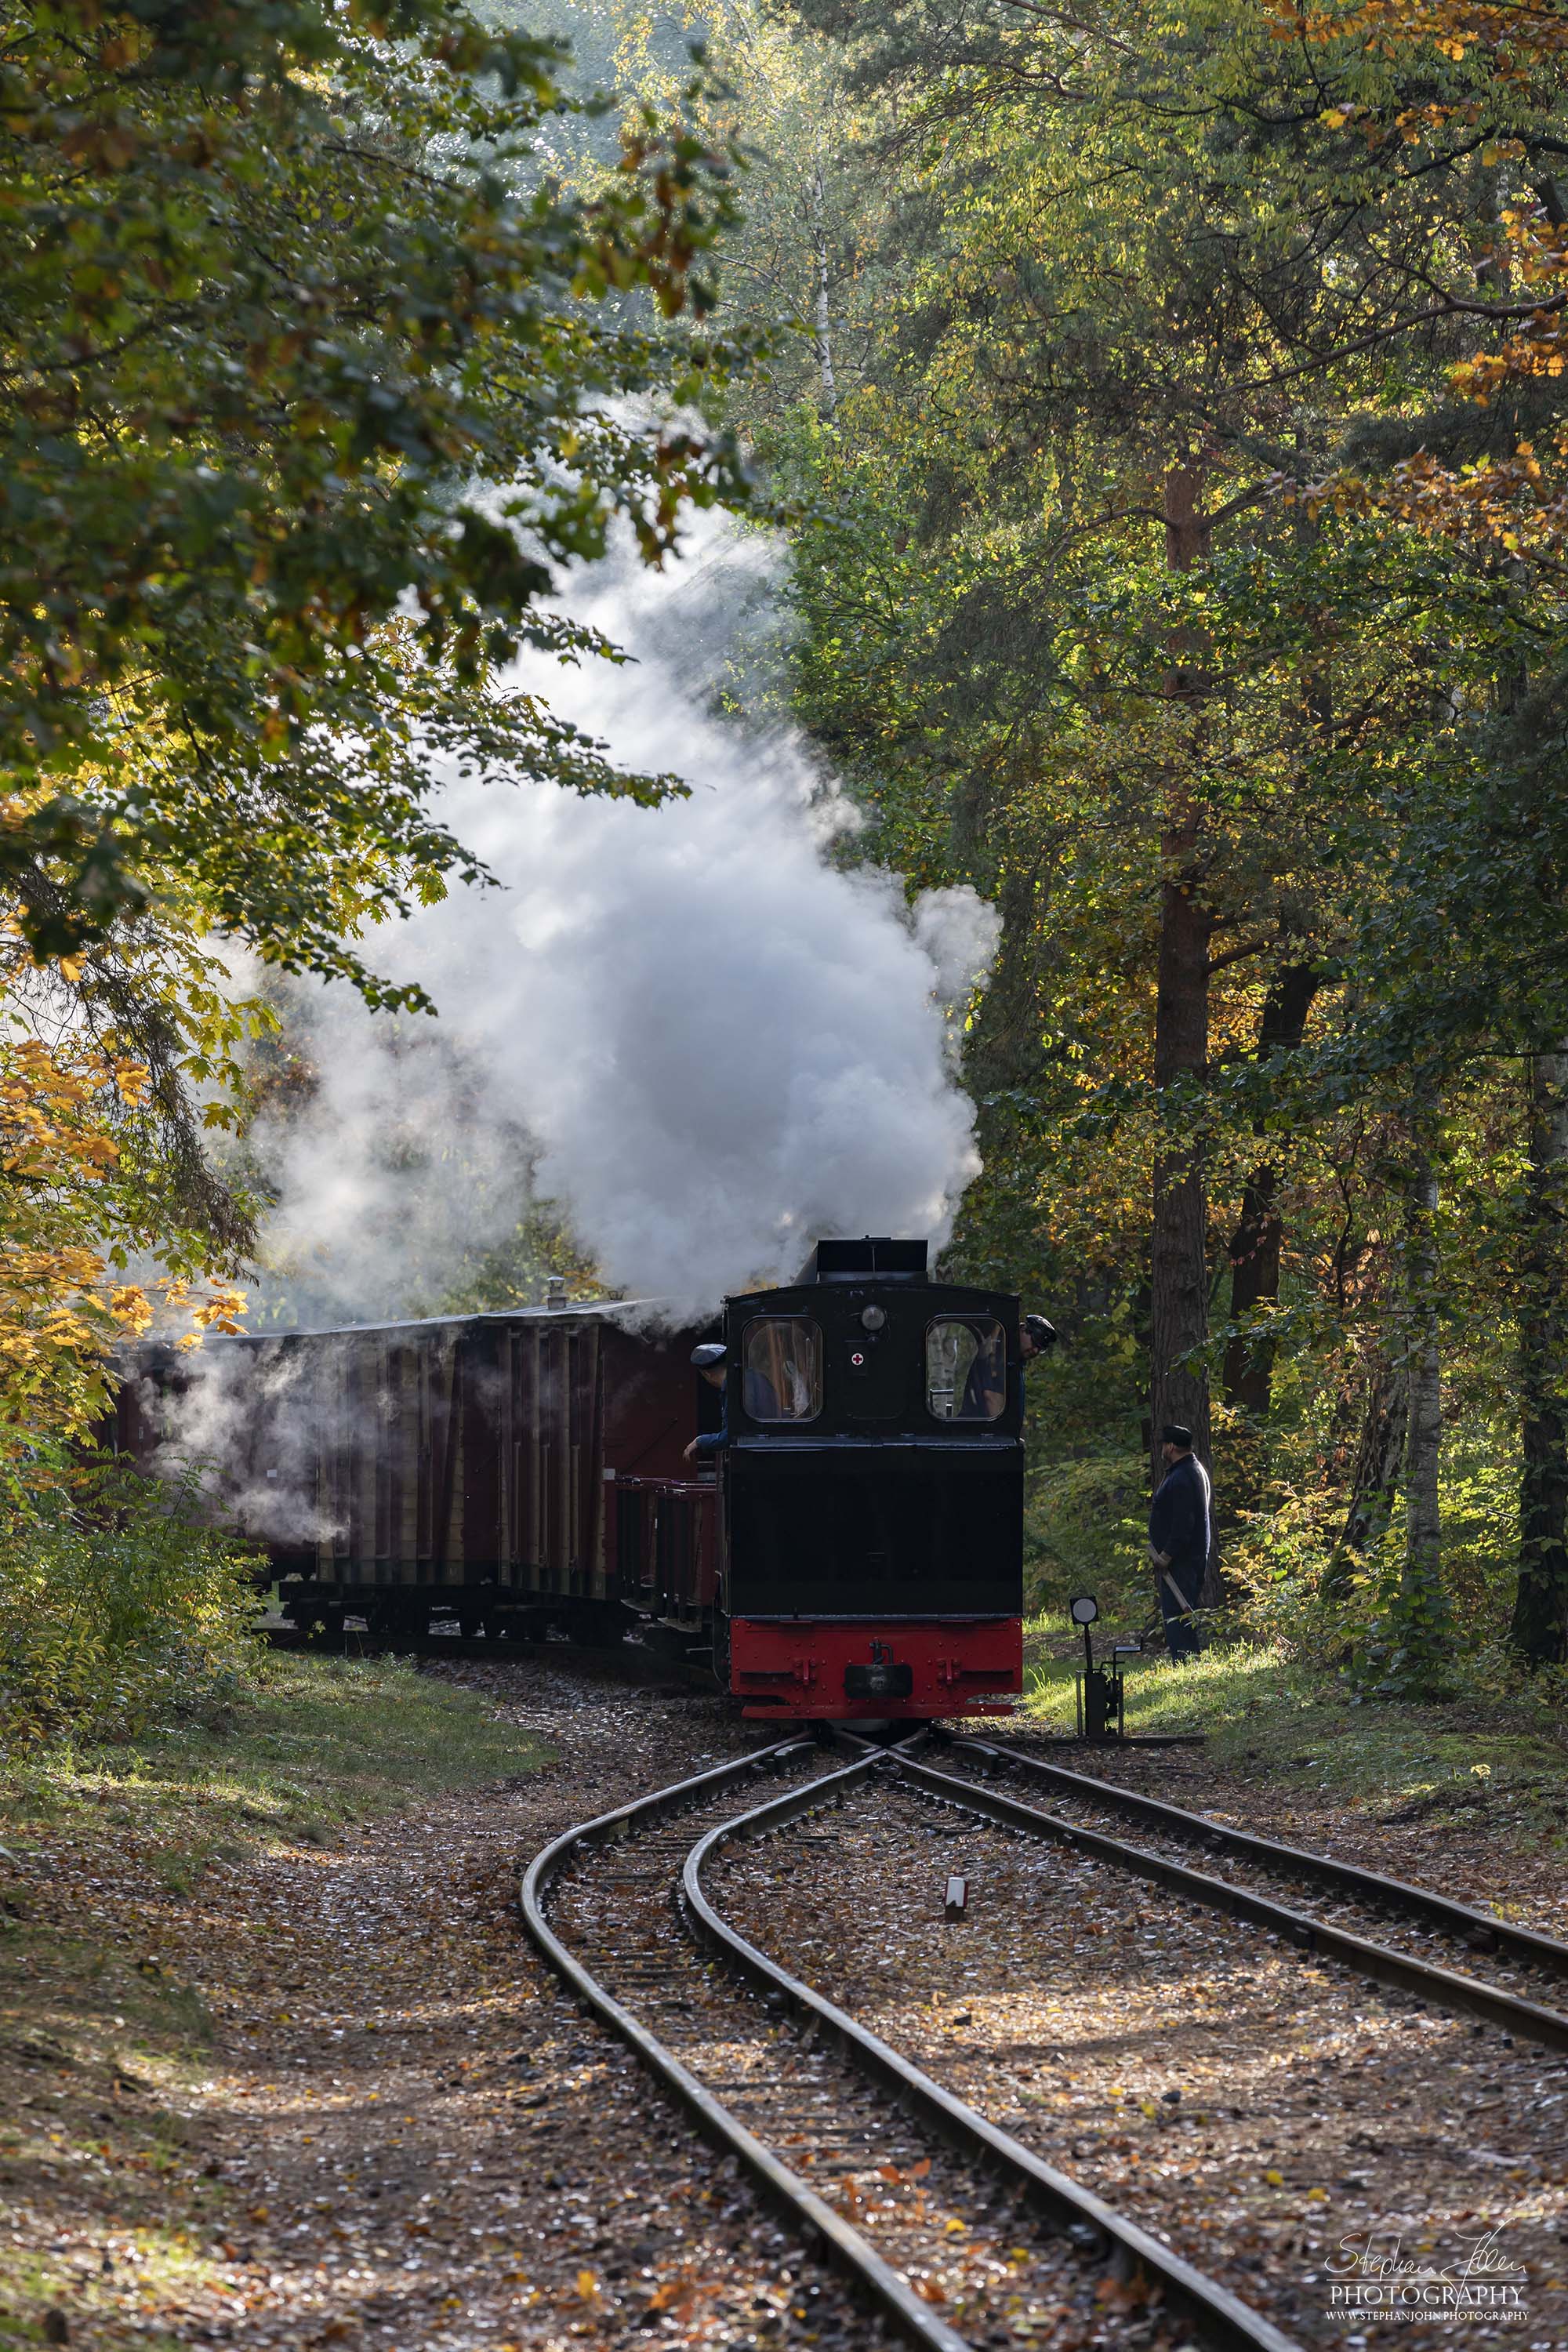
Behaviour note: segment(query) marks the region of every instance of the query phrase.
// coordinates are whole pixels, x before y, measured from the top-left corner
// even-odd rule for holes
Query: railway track
[[[983,2116],[740,1935],[714,1906],[703,1875],[726,1845],[800,1829],[886,1774],[920,1769],[905,1753],[875,1751],[837,1763],[811,1742],[787,1739],[565,1832],[531,1863],[522,1884],[523,1919],[533,1942],[574,1991],[637,2053],[713,2146],[732,2156],[802,2236],[856,2283],[895,2334],[932,2352],[1025,2342],[1074,2311],[1093,2323],[1099,2341],[1133,2348],[1194,2338],[1222,2352],[1295,2352],[1291,2338],[1163,2243]],[[757,1803],[757,1781],[775,1772],[787,1785]]]
[[[472,1660],[498,1663],[526,1661],[583,1666],[653,1692],[715,1694],[719,1687],[710,1668],[628,1641],[618,1644],[585,1644],[561,1639],[527,1640],[484,1636],[468,1637],[458,1633],[374,1633],[350,1627],[332,1636],[312,1635],[292,1625],[262,1625],[258,1628],[272,1649],[351,1658],[388,1656]]]
[[[1051,1839],[1279,1937],[1308,1955],[1335,1960],[1373,1981],[1474,2017],[1550,2049],[1568,2053],[1568,1944],[1423,1888],[1341,1860],[1238,1831],[1160,1800],[981,1740],[957,1737],[942,1742],[943,1771],[911,1761],[899,1767],[913,1786],[1032,1836]],[[1102,1826],[1108,1821],[1138,1822],[1136,1843]],[[1387,1941],[1391,1919],[1399,1923],[1401,1941]],[[1313,1908],[1301,1908],[1302,1887],[1312,1889]],[[1006,1777],[1016,1796],[995,1788],[997,1777]]]

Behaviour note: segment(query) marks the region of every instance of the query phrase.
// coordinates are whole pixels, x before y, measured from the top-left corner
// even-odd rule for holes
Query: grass
[[[1521,1694],[1493,1698],[1483,1694],[1430,1706],[1384,1700],[1356,1704],[1335,1675],[1310,1670],[1279,1648],[1238,1645],[1213,1648],[1181,1667],[1157,1656],[1130,1662],[1125,1677],[1127,1729],[1130,1734],[1204,1734],[1208,1759],[1223,1771],[1411,1819],[1486,1801],[1491,1812],[1563,1842],[1568,1815],[1568,1732],[1549,1704]],[[1040,1655],[1027,1668],[1026,1720],[1042,1730],[1070,1733],[1074,1728],[1074,1659]],[[1041,1644],[1058,1629],[1034,1628]]]
[[[96,2269],[85,2273],[46,2247],[64,2229],[113,2241],[121,2283],[132,2275],[154,2305],[160,2285],[203,2275],[213,2263],[204,2245],[230,2198],[226,2183],[210,2178],[180,2112],[185,2090],[209,2068],[213,2027],[200,1991],[158,1954],[171,1917],[224,1982],[221,1916],[205,1926],[197,1906],[209,1865],[273,1844],[329,1842],[355,1824],[453,1790],[510,1779],[546,1761],[543,1745],[496,1718],[483,1698],[387,1661],[356,1663],[282,1653],[264,1659],[258,1689],[237,1708],[226,1732],[173,1725],[124,1748],[32,1752],[0,1768],[0,2201],[27,2217],[34,2242],[28,2250],[0,2243],[0,2352],[46,2343],[45,2315],[55,2306],[69,2315],[74,2340],[153,2352],[174,2339],[141,2329]]]
[[[259,1687],[223,1731],[173,1724],[128,1746],[74,1751],[67,1746],[11,1760],[0,1776],[0,1841],[46,1831],[64,1822],[151,1832],[159,1843],[157,1867],[169,1892],[190,1892],[215,1854],[235,1855],[271,1836],[321,1843],[342,1827],[425,1797],[535,1768],[544,1758],[540,1745],[494,1718],[482,1700],[392,1661],[353,1662],[283,1653],[264,1657]]]

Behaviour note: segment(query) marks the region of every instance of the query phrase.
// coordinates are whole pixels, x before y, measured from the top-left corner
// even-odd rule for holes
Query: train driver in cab
[[[726,1381],[726,1349],[721,1342],[708,1342],[699,1346],[692,1351],[691,1361],[701,1379],[721,1393],[721,1419],[717,1430],[700,1433],[692,1439],[683,1450],[683,1459],[688,1463],[717,1454],[728,1443]]]
[[[763,1366],[747,1360],[742,1365],[742,1400],[745,1412],[754,1420],[769,1423],[799,1417],[807,1409],[794,1366],[785,1365],[790,1410],[781,1408],[778,1389]],[[729,1442],[726,1383],[727,1350],[721,1342],[708,1342],[692,1350],[691,1361],[700,1377],[725,1395],[718,1430],[700,1433],[687,1445],[683,1457],[687,1462],[718,1454]]]
[[[993,1340],[977,1348],[967,1377],[959,1417],[967,1420],[994,1420],[999,1417],[1006,1403],[1006,1372],[1004,1338],[999,1328]],[[1016,1370],[1016,1402],[1021,1418],[1024,1408],[1023,1374],[1030,1362],[1056,1342],[1058,1335],[1053,1326],[1040,1314],[1028,1314],[1021,1321],[1019,1335],[1019,1360]]]

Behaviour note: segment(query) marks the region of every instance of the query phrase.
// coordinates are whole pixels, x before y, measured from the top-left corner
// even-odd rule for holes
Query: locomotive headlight
[[[1088,1594],[1081,1594],[1069,1599],[1069,1613],[1073,1623],[1086,1627],[1096,1622],[1100,1613],[1096,1598]]]
[[[863,1328],[869,1333],[879,1333],[884,1327],[887,1319],[886,1312],[880,1306],[873,1304],[863,1308],[860,1319]]]

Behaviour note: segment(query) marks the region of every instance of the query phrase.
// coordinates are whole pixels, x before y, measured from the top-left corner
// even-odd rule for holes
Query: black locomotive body
[[[820,1244],[808,1279],[790,1287],[731,1298],[724,1307],[726,1442],[721,1451],[721,1635],[731,1686],[759,1717],[927,1716],[977,1711],[1021,1688],[1023,1456],[1016,1297],[928,1280],[925,1243],[876,1238]]]

